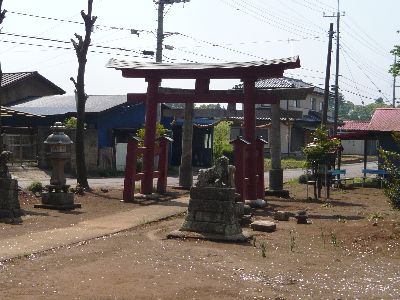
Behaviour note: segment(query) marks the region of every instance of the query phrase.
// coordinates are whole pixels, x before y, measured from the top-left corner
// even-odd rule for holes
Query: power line
[[[355,64],[362,72],[374,86],[375,86],[379,93],[381,93],[386,100],[389,101],[387,97],[375,83],[366,73],[356,60],[350,56],[348,52],[342,47],[341,47],[343,51]]]
[[[237,2],[233,1],[220,0],[221,2],[230,7],[234,9],[252,17],[262,22],[270,25],[277,28],[295,35],[304,37],[304,35],[309,35],[309,33],[304,33],[304,31],[299,30],[296,28],[290,27],[277,21],[267,18],[263,15],[260,15],[258,11],[253,11],[250,9]],[[236,3],[236,6],[231,3]],[[248,12],[250,11],[251,13]]]
[[[218,47],[224,49],[229,50],[229,51],[245,55],[260,59],[264,59],[264,58],[259,56],[244,52],[234,49],[224,46],[223,45],[211,42],[201,39],[199,39],[189,35],[177,32],[175,33],[182,36],[195,41],[201,43],[199,42],[210,45],[214,47]]]
[[[281,10],[277,8],[272,6],[272,3],[268,3],[268,5],[264,5],[266,4],[264,0],[258,0],[259,3],[263,6],[265,10],[271,11],[271,7],[272,7],[277,11],[282,13],[283,15],[288,16],[288,11],[290,11],[294,13],[295,14],[289,15],[290,19],[296,19],[300,22],[307,25],[311,24],[322,32],[325,32],[324,28],[318,24],[317,24],[313,22],[308,18],[304,17],[302,14],[298,14],[298,11],[296,11],[284,1],[280,1],[279,4],[285,6],[286,8],[285,10]]]
[[[273,14],[268,11],[269,10],[263,9],[262,12],[274,18],[281,24],[282,24],[282,22],[295,26],[296,31],[298,28],[301,29],[312,32],[316,33],[320,33],[324,31],[322,30],[317,31],[309,28],[304,27],[294,23],[290,20],[276,16],[276,14]],[[258,13],[259,10],[260,12],[260,8],[252,3],[250,4],[245,0],[241,0],[241,2],[233,1],[239,5],[242,5],[242,7],[246,8],[242,3],[243,3],[255,9],[256,11],[253,10],[252,12],[254,13]],[[266,18],[265,15],[262,15],[258,14],[264,18]],[[246,9],[250,10],[249,8]]]
[[[15,14],[17,15],[30,17],[37,18],[45,20],[48,20],[62,22],[73,24],[85,25],[84,24],[84,22],[70,20],[50,17],[37,15],[26,13],[15,11],[7,11],[7,13]],[[95,25],[96,30],[97,29],[106,29],[115,30],[137,32],[153,33],[153,32],[149,30],[139,29],[127,28],[115,26],[103,25]]]
[[[2,40],[1,42],[13,44],[22,45],[32,46],[39,47],[56,49],[67,50],[73,50],[75,49],[71,47],[59,46],[52,45],[36,44],[24,42],[12,41],[6,40]],[[124,54],[108,52],[96,50],[91,50],[89,49],[88,51],[93,53],[102,54],[115,55],[119,56],[132,57],[139,58],[143,58],[143,56],[141,56],[130,54]]]
[[[26,35],[16,34],[14,33],[0,32],[0,34],[10,36],[26,38],[52,42],[67,44],[71,44],[71,42],[70,41],[66,41],[48,38],[39,37]],[[92,44],[90,46],[98,48],[113,50],[123,51],[128,52],[134,52],[138,54],[144,54],[139,51],[140,50],[122,48],[120,47],[116,47],[104,46]]]

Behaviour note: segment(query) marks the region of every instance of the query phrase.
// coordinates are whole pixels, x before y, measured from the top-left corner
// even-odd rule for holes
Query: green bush
[[[233,148],[225,148],[224,150],[223,148],[222,155],[228,158],[229,159],[229,163],[233,165],[234,163],[234,152]]]
[[[35,194],[35,195],[39,193],[42,193],[43,189],[43,187],[42,183],[38,181],[35,181],[33,182],[29,185],[27,189],[31,192]]]
[[[302,184],[306,184],[308,182],[306,181],[314,180],[314,176],[313,176],[310,174],[308,174],[308,176],[305,174],[303,174],[299,176],[298,179],[298,183]]]
[[[380,147],[379,152],[383,160],[384,169],[389,173],[385,181],[384,187],[385,189],[385,195],[388,197],[390,206],[395,209],[400,210],[400,153],[392,151],[387,151],[381,148]],[[397,146],[400,146],[400,133],[397,132],[392,133],[392,137],[395,142]]]
[[[221,121],[218,125],[214,127],[214,136],[213,147],[214,161],[224,155],[224,152],[228,153],[231,151],[233,151],[233,147],[230,143],[230,128],[231,122],[225,121]]]
[[[75,117],[69,117],[71,118],[67,118],[64,122],[65,127],[69,129],[76,129],[77,125],[77,118]]]

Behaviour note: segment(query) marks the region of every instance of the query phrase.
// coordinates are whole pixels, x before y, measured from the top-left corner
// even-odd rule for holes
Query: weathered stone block
[[[256,221],[252,223],[251,223],[250,227],[254,230],[256,231],[271,232],[275,231],[276,229],[276,225],[274,222],[266,221]]]
[[[17,180],[8,178],[0,178],[0,220],[5,218],[10,222],[14,221],[22,216],[23,212],[20,208],[20,204],[18,198],[18,184]]]
[[[199,199],[191,199],[189,203],[189,208],[188,206],[189,211],[193,211],[191,210],[198,211],[196,210],[203,211],[218,212],[222,213],[226,212],[229,213],[235,209],[235,203],[231,201],[206,201]]]
[[[37,204],[33,206],[36,208],[52,209],[61,210],[70,210],[81,207],[81,204],[78,204],[74,203],[74,195],[73,193],[51,192],[49,193],[43,193],[42,196],[42,204]]]
[[[222,201],[230,201],[234,202],[236,196],[234,188],[226,188],[204,187],[192,187],[190,191],[190,195],[191,199],[199,199],[209,201],[207,200]]]

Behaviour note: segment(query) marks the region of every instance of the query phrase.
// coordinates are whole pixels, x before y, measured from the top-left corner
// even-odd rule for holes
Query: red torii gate
[[[160,63],[153,63],[131,62],[112,59],[108,62],[107,67],[121,70],[124,78],[145,78],[148,85],[146,94],[128,94],[128,101],[145,100],[146,105],[145,134],[144,140],[143,175],[141,190],[142,194],[151,194],[153,186],[153,159],[155,151],[155,141],[157,110],[157,103],[179,102],[186,103],[242,103],[244,112],[244,138],[248,141],[246,161],[244,165],[245,171],[249,184],[246,196],[248,200],[257,200],[256,162],[254,158],[257,154],[255,104],[278,104],[281,97],[270,91],[257,91],[255,85],[258,78],[265,78],[282,77],[285,69],[300,68],[300,61],[298,57],[289,58],[251,62],[213,64],[191,63],[170,64]],[[195,79],[195,90],[183,90],[179,93],[171,93],[160,91],[159,87],[162,79]],[[209,84],[211,79],[240,79],[243,83],[243,93],[228,91],[209,91]]]

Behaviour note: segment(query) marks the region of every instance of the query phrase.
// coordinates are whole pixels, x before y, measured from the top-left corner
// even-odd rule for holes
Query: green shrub
[[[303,174],[299,176],[298,179],[298,183],[302,184],[306,184],[308,182],[306,181],[313,180],[314,180],[314,178],[310,173],[308,176],[305,174]]]
[[[384,185],[385,191],[385,195],[388,197],[390,206],[395,209],[400,210],[400,154],[396,152],[392,151],[387,151],[381,148],[380,147],[379,153],[383,159],[383,164],[388,173],[388,175]],[[392,137],[396,144],[400,146],[400,133],[396,132],[397,133],[392,133]]]
[[[234,163],[234,152],[233,148],[225,148],[224,150],[223,148],[222,155],[228,158],[229,159],[229,163],[233,165]]]
[[[224,155],[224,152],[228,153],[229,152],[233,151],[233,147],[230,143],[230,128],[231,122],[225,121],[221,121],[218,125],[214,127],[214,136],[213,147],[214,161]]]
[[[77,118],[75,117],[69,117],[71,118],[67,118],[64,122],[65,127],[69,129],[76,129],[77,125]]]
[[[43,189],[43,187],[42,183],[38,181],[35,181],[33,182],[29,185],[27,189],[34,194],[42,193]]]

